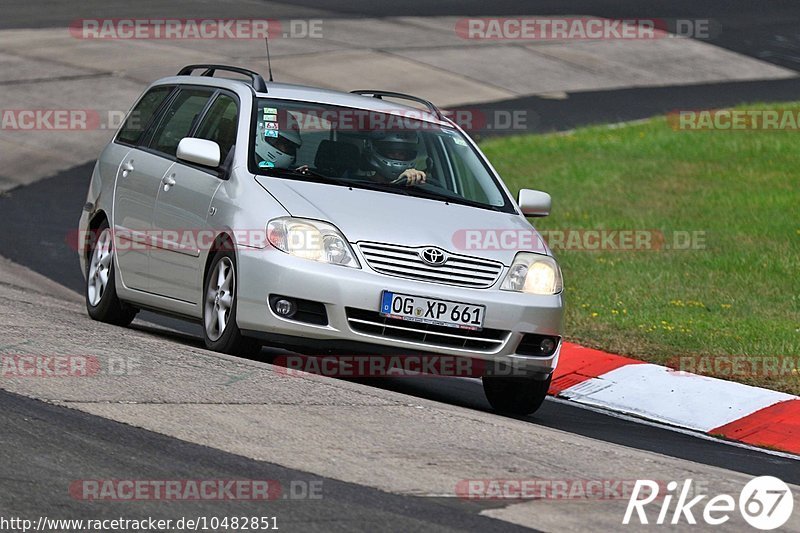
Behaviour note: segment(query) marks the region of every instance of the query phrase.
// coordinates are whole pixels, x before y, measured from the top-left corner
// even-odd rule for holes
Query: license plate
[[[478,330],[482,329],[485,312],[485,306],[448,301],[383,291],[382,295],[380,312],[381,316],[415,322],[463,329]]]

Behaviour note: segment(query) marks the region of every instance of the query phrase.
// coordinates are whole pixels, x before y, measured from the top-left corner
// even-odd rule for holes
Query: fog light
[[[548,338],[544,338],[540,344],[540,348],[543,354],[548,354],[552,353],[555,348],[555,343],[552,339]]]
[[[540,357],[548,357],[553,355],[557,349],[561,338],[557,336],[544,335],[528,333],[524,335],[516,350],[516,354]]]
[[[292,301],[285,299],[279,299],[273,303],[273,309],[277,315],[282,316],[280,317],[288,318],[295,314],[296,310],[296,306]]]

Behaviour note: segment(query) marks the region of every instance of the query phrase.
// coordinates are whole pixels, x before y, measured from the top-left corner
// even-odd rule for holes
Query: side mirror
[[[186,137],[181,140],[177,148],[177,158],[189,162],[209,167],[215,168],[219,166],[221,157],[219,145],[216,142],[204,139]]]
[[[520,189],[518,197],[518,205],[525,216],[534,217],[543,217],[550,215],[551,205],[551,196],[547,193],[540,191],[528,189]]]

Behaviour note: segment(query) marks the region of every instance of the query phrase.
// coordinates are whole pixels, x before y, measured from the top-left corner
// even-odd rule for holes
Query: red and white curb
[[[626,414],[747,444],[800,455],[800,397],[729,381],[697,375],[564,342],[549,394],[581,404]]]

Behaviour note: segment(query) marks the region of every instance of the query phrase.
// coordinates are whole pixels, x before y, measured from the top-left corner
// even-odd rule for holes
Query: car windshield
[[[250,148],[251,170],[255,173],[289,179],[314,180],[338,185],[378,190],[390,193],[417,196],[513,213],[513,205],[476,150],[457,129],[421,120],[423,113],[404,108],[388,113],[320,104],[272,99],[259,99],[253,125],[254,138]]]

